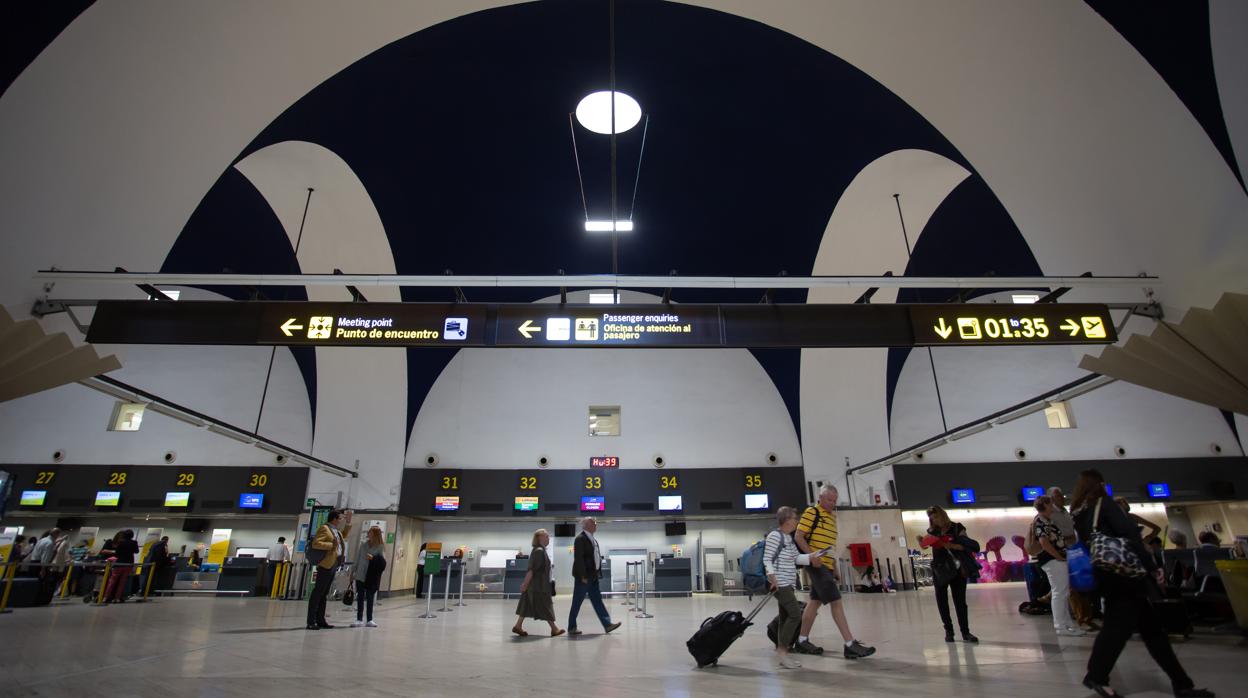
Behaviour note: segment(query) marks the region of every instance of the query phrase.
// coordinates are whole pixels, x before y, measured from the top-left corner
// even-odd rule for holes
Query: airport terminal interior
[[[373,696],[994,696],[1237,696],[1248,634],[1248,4],[1237,0],[1000,2],[671,0],[129,2],[13,2],[0,9],[0,607],[0,696]]]

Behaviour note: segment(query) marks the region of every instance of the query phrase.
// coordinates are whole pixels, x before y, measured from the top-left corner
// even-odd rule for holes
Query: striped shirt
[[[826,510],[820,505],[816,504],[815,506],[807,507],[803,513],[797,528],[797,534],[806,537],[811,552],[835,546],[837,541],[837,531],[835,514]],[[816,517],[819,521],[816,527]]]
[[[777,587],[796,587],[796,567],[800,551],[790,536],[783,533],[779,529],[775,529],[766,535],[763,562],[767,575],[775,575]]]

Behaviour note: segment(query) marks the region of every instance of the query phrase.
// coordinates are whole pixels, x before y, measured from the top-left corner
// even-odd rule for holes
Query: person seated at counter
[[[199,571],[202,565],[202,560],[198,548],[191,551],[191,555],[186,565],[188,569]]]

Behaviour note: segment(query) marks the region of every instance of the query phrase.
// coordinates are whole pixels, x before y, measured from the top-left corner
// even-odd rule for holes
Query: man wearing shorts
[[[827,604],[844,641],[844,656],[848,659],[857,659],[873,655],[876,648],[864,645],[855,639],[846,619],[838,585],[839,576],[836,570],[834,558],[830,550],[823,558],[812,556],[809,570],[811,585],[810,600],[803,613],[798,641],[794,650],[803,654],[822,654],[824,649],[809,642],[809,634],[821,606]],[[793,538],[801,551],[808,554],[835,547],[837,539],[836,521],[834,512],[838,495],[837,489],[830,484],[821,486],[817,505],[805,508]]]

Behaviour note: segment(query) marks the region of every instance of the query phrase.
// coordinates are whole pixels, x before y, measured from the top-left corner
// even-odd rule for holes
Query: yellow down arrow
[[[304,329],[304,325],[295,325],[296,318],[290,318],[280,326],[281,331],[288,337],[293,337],[292,330],[300,330]]]
[[[933,326],[937,334],[943,339],[948,339],[953,330],[952,326],[947,325],[943,317],[939,319],[939,325]]]
[[[532,338],[531,332],[541,332],[543,327],[532,325],[532,320],[527,320],[517,329],[527,340]]]
[[[1070,319],[1065,319],[1064,323],[1060,325],[1060,329],[1068,331],[1071,337],[1077,336],[1081,328],[1079,324]]]

